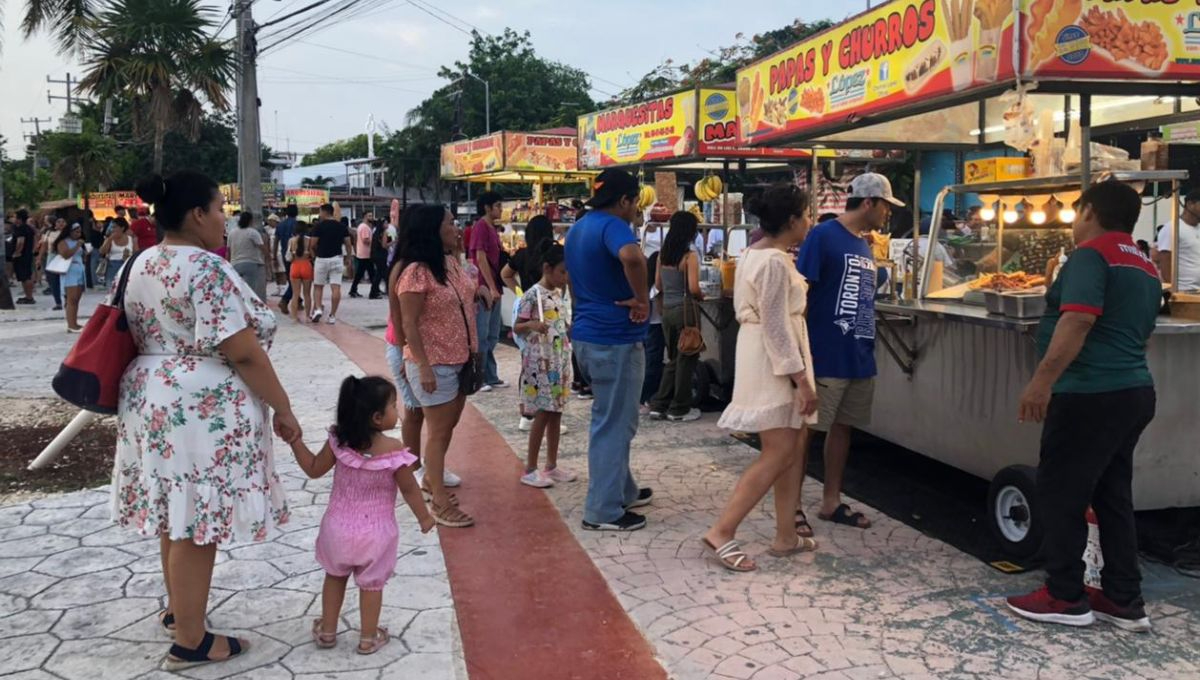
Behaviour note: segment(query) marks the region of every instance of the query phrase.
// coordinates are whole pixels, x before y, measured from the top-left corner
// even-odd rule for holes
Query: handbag
[[[459,393],[465,396],[470,396],[478,392],[483,386],[484,375],[482,354],[477,351],[470,351],[468,358],[460,370],[459,377]],[[465,304],[454,283],[450,280],[449,284],[460,303],[460,312],[462,316],[469,346],[471,333],[468,320],[465,313]],[[500,304],[498,300],[495,304]]]
[[[679,353],[686,356],[698,355],[707,348],[701,332],[698,317],[695,326],[689,325],[688,318],[688,309],[692,307],[692,316],[696,317],[696,311],[693,306],[695,302],[690,294],[685,291],[684,298],[684,325],[680,332],[677,345]]]
[[[60,275],[65,274],[69,271],[71,264],[71,260],[55,254],[53,258],[45,265],[45,271],[51,273]]]
[[[129,326],[124,307],[124,299],[129,277],[137,258],[145,251],[141,251],[128,261],[121,274],[120,281],[109,304],[99,304],[75,344],[62,363],[52,382],[53,389],[61,398],[82,409],[101,414],[116,414],[121,379],[125,371],[139,353]]]

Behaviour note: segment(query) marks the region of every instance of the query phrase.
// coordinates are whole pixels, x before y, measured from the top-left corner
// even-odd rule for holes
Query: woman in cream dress
[[[816,423],[817,402],[805,318],[807,286],[787,251],[804,240],[810,225],[808,195],[794,185],[782,184],[769,187],[759,200],[747,206],[759,219],[765,236],[741,254],[734,287],[734,308],[740,327],[737,345],[734,396],[718,423],[723,428],[760,434],[762,453],[743,473],[718,519],[701,540],[707,553],[730,571],[751,571],[757,567],[736,541],[736,531],[749,512],[759,504],[773,485],[775,489],[776,534],[768,554],[780,558],[816,549],[815,540],[797,535],[792,521],[800,490],[800,435],[806,424]]]

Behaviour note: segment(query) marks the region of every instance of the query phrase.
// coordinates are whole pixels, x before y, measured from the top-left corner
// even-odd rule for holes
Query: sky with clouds
[[[867,0],[736,3],[725,0],[448,0],[426,0],[426,4],[458,18],[439,17],[403,0],[394,0],[362,17],[325,28],[299,40],[284,43],[264,55],[259,68],[262,141],[277,149],[307,152],[327,142],[363,132],[369,114],[392,128],[402,127],[405,114],[443,83],[436,76],[437,68],[467,56],[470,26],[495,34],[507,27],[529,31],[538,54],[579,68],[591,75],[597,101],[629,85],[666,58],[688,63],[704,57],[707,51],[733,43],[738,32],[749,35],[789,24],[793,20],[841,19],[866,9]],[[17,26],[27,0],[0,0],[4,18],[3,51],[0,55],[0,132],[8,141],[7,152],[16,157],[23,155],[22,134],[34,131],[19,119],[53,117],[55,126],[66,105],[64,101],[47,102],[48,87],[63,95],[63,85],[47,85],[47,76],[57,79],[82,72],[78,64],[60,55],[44,36],[23,40]],[[260,24],[307,4],[305,0],[256,0],[252,8]],[[205,0],[223,20],[229,4]]]

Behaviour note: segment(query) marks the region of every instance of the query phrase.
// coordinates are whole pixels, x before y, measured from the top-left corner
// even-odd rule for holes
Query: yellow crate
[[[1032,160],[1024,157],[994,157],[967,161],[964,165],[964,181],[968,184],[1013,180],[1026,178],[1032,175]]]

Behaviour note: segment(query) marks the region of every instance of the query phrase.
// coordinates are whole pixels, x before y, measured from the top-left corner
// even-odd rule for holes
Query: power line
[[[471,36],[472,33],[455,24],[430,10],[409,0],[408,4],[443,23],[466,35]]]
[[[333,0],[317,0],[302,8],[277,19],[258,25],[255,29],[260,31],[273,25],[280,23],[298,15],[306,12],[331,2]]]
[[[288,26],[283,27],[264,37],[263,40],[277,39],[260,49],[264,52],[274,48],[288,40],[294,40],[318,27],[323,23],[328,22],[332,26],[369,11],[377,9],[393,0],[344,0],[340,5],[326,14],[318,17],[301,26],[307,19],[302,19]]]
[[[491,35],[490,33],[463,19],[440,8],[427,0],[415,0],[420,2],[420,4],[452,19],[468,26],[482,34]],[[409,0],[409,4],[414,4],[414,0],[413,0]]]

